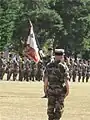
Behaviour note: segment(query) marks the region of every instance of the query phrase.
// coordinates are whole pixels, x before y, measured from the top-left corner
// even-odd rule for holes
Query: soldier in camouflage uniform
[[[90,77],[90,60],[88,60],[87,68],[86,77],[86,81],[87,83]]]
[[[78,67],[78,82],[80,82],[82,75],[82,60],[79,60]]]
[[[30,74],[31,81],[35,81],[36,79],[37,68],[37,64],[36,63],[32,61],[31,64],[31,76]]]
[[[36,79],[38,81],[42,80],[43,76],[44,66],[43,65],[43,61],[41,61],[37,64],[37,68]]]
[[[17,77],[19,70],[19,66],[18,62],[14,60],[13,63],[13,81],[15,81]]]
[[[87,64],[85,60],[83,60],[82,67],[82,82],[84,82],[86,76],[87,68]]]
[[[69,70],[69,77],[70,77],[69,81],[70,81],[72,76],[71,77],[72,72],[71,69],[71,65],[70,61],[68,57],[65,57],[65,62]]]
[[[28,58],[25,62],[24,67],[24,81],[25,79],[28,83],[30,76],[30,62]]]
[[[3,57],[3,53],[1,51],[0,56],[0,80],[4,79],[3,78],[4,68]]]
[[[13,73],[13,64],[12,59],[9,59],[7,62],[6,72],[7,74],[7,81],[9,81]]]
[[[50,62],[53,54],[53,49],[52,48],[48,48],[48,54],[43,58],[44,60],[44,64],[45,66],[48,65],[46,64]]]
[[[23,81],[24,75],[24,60],[21,58],[20,57],[19,64],[19,81]]]
[[[74,61],[72,74],[72,79],[74,83],[76,80],[77,75],[78,71],[78,68],[77,61]]]
[[[70,63],[69,70],[70,82],[72,78],[73,68],[73,61],[70,57]]]
[[[64,101],[65,97],[69,94],[69,75],[68,68],[64,62],[63,63],[64,59],[64,50],[62,49],[55,49],[55,61],[52,62],[48,64],[45,71],[44,80],[44,90],[46,94],[47,92],[48,100],[48,108],[47,112],[48,116],[48,120],[60,120],[62,116],[64,105]]]

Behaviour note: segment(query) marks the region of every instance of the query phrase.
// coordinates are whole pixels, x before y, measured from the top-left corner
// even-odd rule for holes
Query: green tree
[[[18,9],[19,9],[19,4],[18,0],[0,0],[0,50],[2,50],[5,44],[6,44],[11,41],[12,36],[13,34],[14,26],[14,22],[16,18]]]
[[[64,34],[62,35],[62,39],[58,39],[58,45],[60,42],[60,46],[66,49],[66,50],[69,49],[77,54],[78,53],[82,50],[84,46],[83,47],[83,42],[85,38],[86,38],[88,34],[90,29],[89,28],[90,21],[89,18],[89,13],[90,11],[88,10],[89,6],[87,8],[87,3],[86,1],[76,0],[51,0],[50,3],[51,9],[57,10],[56,11],[60,16],[61,14],[62,21],[63,19],[64,30]]]

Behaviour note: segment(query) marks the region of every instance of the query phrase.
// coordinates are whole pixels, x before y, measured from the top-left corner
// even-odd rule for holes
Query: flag
[[[27,40],[26,45],[25,54],[29,59],[33,59],[37,64],[40,60],[40,57],[38,51],[38,47],[36,42],[35,35],[33,30],[33,26],[30,20],[30,33]]]

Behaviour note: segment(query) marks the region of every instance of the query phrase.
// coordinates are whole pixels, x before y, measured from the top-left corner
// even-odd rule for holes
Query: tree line
[[[8,47],[9,48],[13,48],[13,49],[22,53],[23,48],[23,44],[26,40],[29,33],[29,20],[31,20],[33,24],[37,42],[41,50],[44,47],[52,46],[53,47],[59,47],[64,48],[67,52],[69,54],[75,54],[73,55],[82,54],[84,58],[85,57],[90,57],[89,55],[90,49],[90,0],[0,0],[0,50],[2,50]]]

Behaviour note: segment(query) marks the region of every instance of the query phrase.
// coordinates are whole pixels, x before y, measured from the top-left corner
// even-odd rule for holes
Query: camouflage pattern
[[[90,61],[88,61],[87,68],[86,77],[86,81],[87,83],[90,77]]]
[[[46,68],[45,72],[45,76],[48,77],[48,81],[49,83],[47,92],[48,98],[48,108],[47,112],[48,116],[48,120],[59,120],[61,118],[63,111],[64,105],[64,101],[66,90],[64,84],[67,79],[69,76],[68,69],[66,65],[67,64],[62,63],[59,61],[56,61],[49,63]]]
[[[30,61],[28,59],[24,64],[24,80],[26,80],[28,82],[30,79]]]
[[[13,76],[13,81],[15,81],[16,80],[19,69],[19,67],[16,61],[13,61],[13,74],[12,72]]]
[[[13,65],[12,60],[9,60],[7,63],[6,71],[7,73],[7,81],[10,80],[11,76],[13,72],[13,66],[12,68]]]
[[[24,75],[24,62],[25,61],[21,60],[19,62],[19,81],[23,81]]]
[[[72,78],[73,82],[77,81],[76,80],[76,78],[78,71],[78,66],[76,62],[75,61],[73,65]]]
[[[71,82],[73,71],[73,62],[74,61],[70,60],[69,71],[70,80]]]
[[[80,82],[82,75],[82,66],[81,59],[78,64],[78,82]]]
[[[36,79],[37,68],[37,64],[33,62],[31,64],[31,72],[30,79],[33,81],[37,80]]]
[[[0,77],[1,81],[3,78],[4,66],[4,64],[2,58],[0,58]]]
[[[87,70],[87,66],[85,62],[83,62],[82,65],[82,82],[84,82],[86,75]]]
[[[44,67],[42,62],[40,62],[37,64],[37,68],[36,79],[37,80],[39,81],[43,79],[43,75]]]

